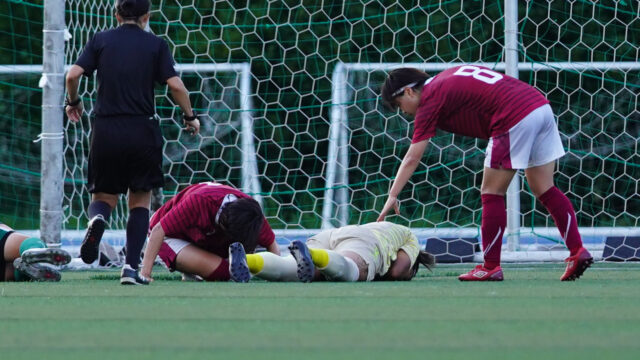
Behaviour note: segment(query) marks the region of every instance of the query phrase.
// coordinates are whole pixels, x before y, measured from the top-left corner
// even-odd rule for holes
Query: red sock
[[[482,215],[481,234],[484,253],[484,268],[491,270],[500,265],[500,259],[502,243],[502,239],[506,226],[507,220],[504,196],[492,194],[481,194],[482,206]]]
[[[570,255],[575,255],[582,246],[582,243],[580,235],[578,231],[576,214],[569,199],[556,187],[554,186],[541,195],[539,199],[551,215],[554,220],[567,247],[570,251]]]
[[[228,260],[224,259],[222,259],[222,261],[218,267],[208,276],[204,279],[207,281],[226,281],[230,280],[229,265],[229,264]]]

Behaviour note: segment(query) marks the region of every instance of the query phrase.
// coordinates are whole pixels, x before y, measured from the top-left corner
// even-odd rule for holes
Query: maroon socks
[[[484,253],[484,268],[491,270],[500,265],[500,260],[502,241],[503,236],[507,222],[504,196],[492,194],[482,194],[482,215],[481,234]],[[546,208],[553,218],[567,247],[570,251],[571,256],[575,255],[582,246],[582,242],[578,229],[575,212],[570,201],[555,185],[538,198]]]
[[[571,203],[567,197],[557,188],[554,186],[541,195],[539,199],[551,215],[555,223],[558,228],[563,239],[572,256],[576,254],[578,250],[582,247],[582,241],[578,229],[576,215]]]
[[[229,264],[228,260],[224,259],[222,259],[222,261],[218,267],[209,275],[204,279],[207,281],[226,281],[230,280],[229,265]]]
[[[491,270],[500,265],[500,259],[502,243],[502,238],[506,227],[507,219],[504,196],[492,194],[481,194],[482,206],[482,214],[481,235],[484,254],[484,268]]]

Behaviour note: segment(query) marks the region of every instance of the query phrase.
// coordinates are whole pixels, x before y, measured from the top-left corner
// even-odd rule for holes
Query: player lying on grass
[[[252,275],[270,281],[295,281],[310,282],[316,280],[341,281],[347,282],[381,280],[410,280],[416,275],[419,263],[430,269],[435,265],[435,259],[433,255],[419,249],[418,241],[409,228],[387,222],[380,222],[361,225],[352,225],[339,228],[326,230],[308,239],[306,243],[296,239],[289,246],[292,256],[283,257],[268,253],[245,254],[242,244],[236,242],[230,246],[229,253],[231,278],[237,282],[248,282]]]
[[[65,251],[61,249],[49,248],[39,239],[15,232],[8,226],[0,223],[0,248],[3,252],[3,256],[0,259],[0,281],[60,281],[61,276],[58,270],[46,264],[59,265],[68,264],[71,260],[71,256]]]
[[[226,281],[230,279],[229,264],[227,260],[229,245],[234,242],[241,242],[250,253],[259,244],[276,255],[280,254],[273,232],[263,214],[259,204],[253,199],[235,188],[217,183],[208,182],[191,185],[183,190],[161,207],[150,220],[150,233],[142,264],[141,276],[151,279],[152,267],[155,259],[158,255],[171,271],[177,270],[189,275],[196,275],[207,281]]]
[[[481,190],[482,212],[481,235],[484,252],[484,264],[459,277],[460,281],[500,281],[504,279],[500,264],[501,244],[507,220],[504,197],[511,180],[518,169],[523,169],[529,186],[536,197],[547,209],[552,216],[571,255],[566,259],[567,267],[560,280],[576,280],[594,262],[588,251],[584,248],[578,231],[576,215],[570,201],[554,184],[553,178],[555,161],[565,153],[549,102],[541,93],[531,86],[515,78],[479,66],[465,65],[446,70],[431,78],[425,73],[412,67],[392,70],[382,87],[382,100],[393,109],[399,107],[402,112],[415,116],[412,143],[403,159],[386,202],[379,216],[379,222],[393,209],[399,214],[398,195],[413,174],[424,153],[430,138],[440,129],[456,134],[488,139]]]

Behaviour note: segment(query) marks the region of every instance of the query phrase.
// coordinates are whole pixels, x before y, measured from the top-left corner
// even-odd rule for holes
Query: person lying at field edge
[[[144,253],[140,275],[152,281],[152,267],[155,259],[158,255],[171,271],[178,270],[188,275],[196,275],[207,281],[226,281],[230,279],[229,264],[227,259],[229,246],[233,242],[241,242],[248,252],[253,252],[258,244],[264,247],[273,254],[279,255],[280,251],[273,232],[265,218],[258,202],[235,188],[217,183],[207,182],[191,185],[181,191],[154,213],[150,221],[150,233],[147,247]]]
[[[381,280],[411,280],[417,272],[420,263],[430,269],[435,265],[435,257],[425,251],[420,250],[417,239],[409,228],[388,222],[378,222],[361,225],[352,225],[324,231],[308,239],[306,243],[297,239],[288,246],[292,256],[283,257],[268,253],[246,254],[241,243],[235,243],[230,246],[229,256],[231,279],[237,282],[247,282],[254,276],[270,281],[297,281],[308,282],[322,280],[347,282]]]
[[[591,255],[583,246],[577,225],[576,215],[571,203],[564,193],[554,186],[553,178],[555,161],[565,153],[549,102],[541,93],[531,86],[517,79],[480,66],[464,65],[446,70],[431,78],[426,73],[414,68],[402,68],[391,71],[382,87],[381,94],[383,101],[392,109],[399,108],[404,113],[415,117],[412,143],[403,159],[378,220],[382,221],[393,208],[399,214],[399,205],[397,197],[416,169],[431,137],[440,129],[456,134],[489,140],[486,154],[481,191],[482,211],[481,235],[484,253],[484,263],[458,278],[462,281],[503,281],[503,276],[500,261],[502,239],[507,222],[504,197],[511,180],[518,169],[524,169],[528,184],[536,198],[544,205],[552,216],[570,253],[565,272],[561,277],[561,281],[576,280],[593,262]]]
[[[48,248],[41,239],[14,232],[10,227],[4,224],[0,223],[0,248],[3,252],[3,256],[0,259],[0,281],[60,281],[61,277],[60,273],[53,267],[45,264],[60,265],[68,264],[71,260],[70,254],[64,250],[56,248]]]

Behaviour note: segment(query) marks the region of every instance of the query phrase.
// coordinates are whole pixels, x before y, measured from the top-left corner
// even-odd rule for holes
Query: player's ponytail
[[[395,110],[397,106],[394,100],[396,97],[402,95],[402,89],[410,84],[412,88],[421,89],[424,83],[429,77],[425,72],[414,68],[400,68],[391,71],[381,88],[381,96],[384,104],[390,109]]]
[[[413,278],[417,272],[420,264],[424,265],[430,272],[436,265],[436,260],[435,256],[428,252],[423,250],[420,250],[420,251],[414,265],[412,270],[412,274],[411,278]]]

